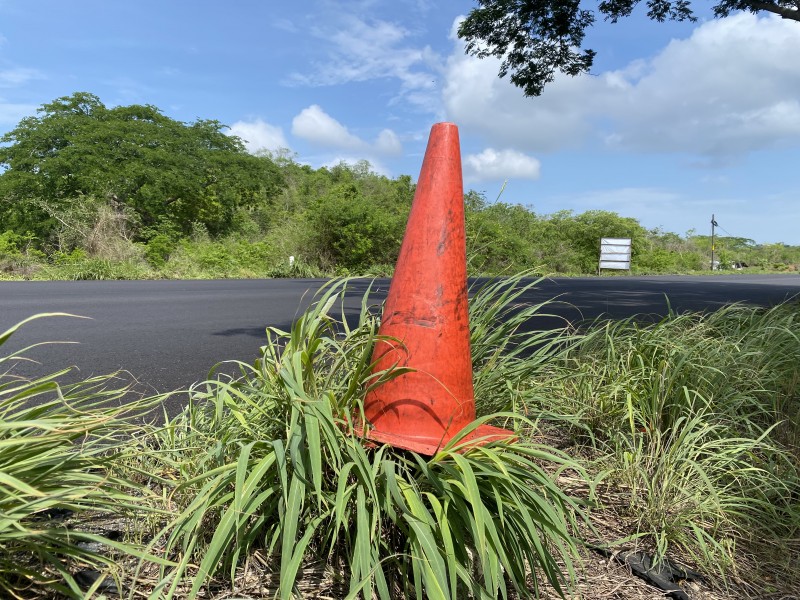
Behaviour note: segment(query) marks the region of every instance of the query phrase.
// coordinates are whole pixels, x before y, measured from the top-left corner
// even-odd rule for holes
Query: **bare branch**
[[[780,16],[784,19],[794,20],[800,22],[800,9],[797,5],[793,8],[771,3],[751,2],[750,5],[756,10],[774,13]]]

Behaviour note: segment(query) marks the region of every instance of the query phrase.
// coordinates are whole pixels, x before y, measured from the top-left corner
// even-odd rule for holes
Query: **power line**
[[[740,236],[735,236],[732,234],[731,234],[721,226],[717,225],[717,229],[718,228],[724,232],[727,236],[732,237],[738,237]]]

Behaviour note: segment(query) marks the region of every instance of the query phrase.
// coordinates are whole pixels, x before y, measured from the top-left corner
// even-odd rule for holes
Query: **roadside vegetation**
[[[332,282],[290,331],[268,330],[259,359],[238,365],[242,377],[199,383],[186,393],[186,410],[158,425],[144,425],[140,415],[160,399],[144,399],[119,409],[113,377],[58,387],[59,372],[31,381],[14,377],[14,360],[37,355],[34,347],[2,358],[0,383],[0,453],[3,520],[0,524],[0,588],[20,598],[40,597],[54,590],[71,597],[97,597],[117,591],[126,597],[179,598],[273,597],[436,598],[557,597],[558,591],[586,598],[604,597],[626,581],[586,576],[592,566],[634,549],[702,572],[701,592],[712,598],[784,598],[800,589],[800,311],[796,303],[768,309],[734,306],[706,315],[671,315],[658,322],[598,322],[581,328],[530,334],[548,306],[520,306],[520,297],[529,280],[515,278],[488,283],[471,301],[472,350],[478,417],[517,431],[518,439],[459,452],[457,438],[433,457],[363,443],[359,432],[365,391],[398,372],[371,374],[369,364],[379,319],[365,298],[360,315],[344,320],[338,299],[346,282]],[[0,336],[24,336],[24,325]]]
[[[225,127],[214,119],[183,123],[168,118],[152,105],[107,108],[95,95],[80,92],[43,105],[37,116],[25,118],[0,141],[0,279],[90,279],[300,277],[392,274],[415,187],[408,174],[391,179],[374,172],[366,162],[313,169],[286,153],[250,155],[239,139],[225,134]],[[507,204],[470,190],[465,195],[467,238],[470,274],[505,274],[536,268],[544,273],[574,275],[596,273],[600,237],[632,237],[634,273],[686,273],[710,270],[710,238],[690,231],[684,235],[645,228],[634,219],[606,211],[536,213],[534,207]],[[715,256],[723,269],[744,263],[753,271],[796,272],[800,263],[800,248],[779,244],[759,245],[743,237],[717,237]]]

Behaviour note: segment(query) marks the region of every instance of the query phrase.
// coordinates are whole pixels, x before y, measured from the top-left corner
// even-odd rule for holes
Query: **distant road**
[[[45,312],[68,312],[92,319],[51,318],[30,323],[0,351],[3,356],[7,350],[45,341],[75,341],[79,344],[46,346],[35,349],[29,354],[42,364],[23,366],[26,374],[49,372],[70,365],[78,366],[81,377],[126,369],[139,382],[138,390],[162,392],[182,388],[206,377],[210,368],[220,361],[234,359],[252,362],[258,355],[267,325],[287,329],[299,311],[306,307],[324,280],[216,280],[204,281],[17,282],[0,282],[0,331],[33,314]],[[537,303],[557,297],[558,302],[548,307],[548,311],[572,322],[604,316],[622,318],[637,314],[665,315],[668,297],[672,310],[713,310],[736,301],[770,306],[800,294],[800,275],[770,276],[732,275],[700,277],[661,276],[649,277],[561,278],[543,282],[524,300]],[[368,280],[353,281],[344,308],[351,314],[357,314]],[[390,280],[375,281],[372,299],[377,303],[384,299]],[[556,326],[558,319],[542,319],[536,327]],[[180,398],[173,401],[177,409]]]

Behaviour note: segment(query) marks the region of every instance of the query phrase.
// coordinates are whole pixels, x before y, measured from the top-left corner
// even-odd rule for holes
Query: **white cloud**
[[[624,216],[634,216],[646,228],[660,227],[667,231],[682,234],[691,230],[706,235],[710,229],[709,221],[712,213],[730,235],[755,238],[758,242],[797,240],[796,223],[800,222],[800,206],[797,202],[797,190],[790,190],[777,194],[768,194],[758,202],[753,202],[752,198],[740,197],[726,193],[698,193],[694,190],[683,192],[661,187],[623,187],[591,190],[581,193],[552,196],[546,199],[549,206],[581,212],[592,210],[609,210]],[[771,206],[769,211],[764,211],[764,206]]]
[[[363,148],[366,144],[361,139],[349,132],[347,128],[326,113],[320,106],[315,104],[304,109],[292,120],[292,134],[317,145],[337,148],[352,149]]]
[[[285,31],[289,33],[297,33],[301,30],[294,22],[288,19],[284,18],[277,18],[272,21],[271,25],[277,29]]]
[[[438,105],[436,80],[441,68],[441,58],[429,46],[415,47],[408,39],[413,36],[408,30],[394,23],[375,19],[368,21],[354,15],[345,15],[337,19],[328,28],[320,27],[311,32],[320,40],[319,46],[325,50],[325,60],[315,63],[310,73],[292,73],[289,83],[319,86],[392,78],[401,81],[398,96],[411,104],[429,109]]]
[[[0,87],[8,88],[15,87],[19,87],[24,85],[30,81],[38,79],[44,79],[44,75],[39,71],[35,69],[18,67],[15,68],[0,70]]]
[[[15,125],[25,117],[35,115],[38,107],[34,105],[11,103],[5,103],[0,100],[0,124],[5,125]]]
[[[169,77],[175,77],[181,75],[181,70],[177,68],[169,66],[163,66],[157,71],[158,75]]]
[[[252,153],[265,149],[271,151],[276,151],[280,149],[289,147],[281,128],[270,124],[260,119],[252,121],[239,121],[233,124],[230,128],[230,134],[240,137],[245,143],[246,148]]]
[[[368,142],[353,134],[341,123],[329,115],[318,105],[311,105],[300,112],[292,121],[292,134],[315,145],[345,151],[360,151],[366,154],[399,155],[402,151],[402,145],[396,133],[389,129],[381,130],[374,143]]]
[[[466,182],[475,181],[510,179],[538,179],[540,174],[540,162],[536,159],[516,151],[507,149],[498,151],[491,148],[487,148],[479,154],[472,154],[465,156],[463,162]]]
[[[687,151],[707,155],[735,155],[789,140],[800,141],[800,63],[786,58],[800,55],[800,38],[796,23],[783,22],[779,17],[757,17],[749,13],[741,13],[726,19],[711,21],[697,28],[689,39],[672,41],[650,64],[646,73],[640,78],[631,78],[624,97],[618,98],[619,144],[633,149]]]
[[[137,79],[126,76],[119,76],[103,81],[103,84],[115,90],[117,96],[113,98],[109,104],[115,105],[147,103],[147,98],[151,97],[156,93],[156,89],[145,83]]]
[[[463,45],[458,41],[453,55],[448,59],[442,95],[447,117],[461,126],[483,134],[492,145],[512,147],[529,151],[549,151],[573,145],[587,136],[591,130],[587,118],[586,97],[582,95],[583,80],[579,79],[567,79],[549,87],[545,96],[535,99],[525,98],[522,93],[505,79],[498,79],[499,61],[490,58],[481,60],[464,54]]]
[[[557,204],[569,206],[579,211],[596,210],[609,210],[623,214],[640,214],[644,211],[658,210],[670,212],[675,210],[684,203],[682,208],[686,208],[685,203],[691,202],[694,207],[698,205],[697,201],[687,199],[679,193],[668,189],[647,187],[625,187],[612,189],[592,190],[578,194],[559,197]]]
[[[384,129],[380,133],[375,143],[376,150],[384,154],[391,155],[400,155],[402,152],[402,145],[396,133],[388,129]]]
[[[530,151],[549,151],[591,143],[632,151],[657,152],[681,152],[707,157],[731,157],[783,143],[800,143],[800,62],[788,58],[800,55],[800,37],[795,23],[743,13],[728,18],[710,21],[697,27],[688,39],[674,40],[651,60],[637,60],[624,69],[592,76],[558,77],[539,98],[525,98],[517,88],[497,77],[499,62],[495,59],[479,60],[465,55],[460,41],[447,62],[443,100],[449,118],[483,135],[490,144]]]

